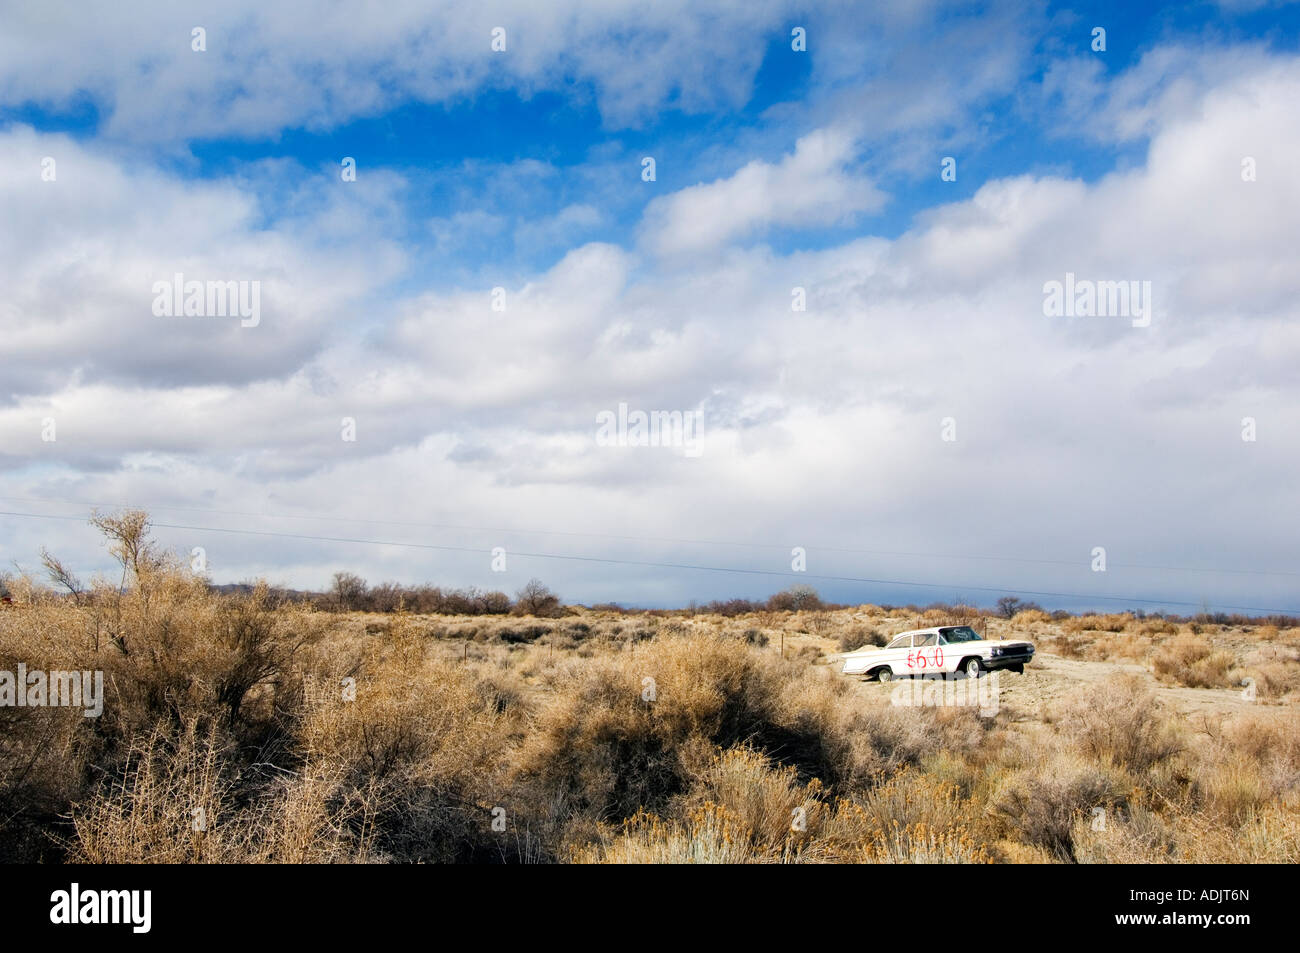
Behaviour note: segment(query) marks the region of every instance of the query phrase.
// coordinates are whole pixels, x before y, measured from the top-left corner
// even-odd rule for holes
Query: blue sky
[[[8,7],[0,55],[0,158],[32,174],[7,186],[7,352],[0,355],[0,483],[7,558],[29,567],[43,542],[93,573],[108,561],[76,517],[90,501],[152,505],[168,545],[212,552],[212,577],[322,586],[332,571],[511,590],[539,574],[572,600],[664,604],[769,592],[792,582],[791,547],[815,553],[806,578],[834,599],[915,602],[1026,591],[1050,605],[1294,608],[1299,560],[1276,515],[1293,507],[1296,330],[1288,249],[1300,228],[1295,188],[1281,171],[1293,159],[1299,8],[1295,3],[1109,4],[666,4],[660,8],[565,1],[543,12],[521,3],[394,4],[381,16],[265,10],[252,4],[91,6],[89,15]],[[1066,274],[1152,282],[1157,318],[1148,329],[1110,318],[1051,322],[1042,311],[1042,285]],[[180,271],[194,280],[259,282],[264,321],[164,320],[149,310],[151,285]],[[703,414],[706,452],[596,444],[594,417],[616,406]],[[499,545],[521,556],[505,575],[470,554]],[[1114,554],[1105,574],[1092,571],[1094,545]],[[1264,171],[1246,186],[1239,167],[1249,155]],[[1260,420],[1258,441],[1240,439],[1244,417]],[[339,440],[341,419],[357,420],[358,440]],[[956,182],[939,177],[943,156],[957,158]],[[356,158],[356,182],[339,178],[342,157]],[[794,26],[807,30],[807,51],[790,49]],[[655,157],[656,181],[641,180],[642,156]],[[804,288],[809,310],[791,312],[793,288]],[[193,26],[205,27],[207,50],[190,49]],[[496,25],[506,28],[506,51],[489,49]],[[57,179],[39,178],[44,158],[57,159]],[[1106,50],[1090,49],[1094,26],[1106,29]],[[504,289],[506,311],[491,310],[491,289]],[[40,439],[44,420],[58,422],[58,440]],[[956,440],[936,436],[951,417]]]

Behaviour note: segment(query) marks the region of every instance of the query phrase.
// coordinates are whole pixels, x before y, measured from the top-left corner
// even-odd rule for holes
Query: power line
[[[514,551],[508,554],[516,558],[532,558],[602,564],[748,575],[758,575],[887,586],[897,586],[1021,595],[1168,606],[1200,607],[1201,603],[1182,601],[996,587],[927,583],[923,582],[736,567],[728,567],[552,553],[537,553]],[[201,532],[207,532],[324,542],[387,546],[434,551],[486,554],[483,548],[453,546],[438,544],[287,533],[272,531],[199,526],[157,522],[151,522],[152,527]],[[1218,605],[1219,609],[1276,614],[1300,614],[1300,610],[1230,605]],[[66,515],[22,513],[0,510],[0,516],[47,519],[80,520],[84,518]]]
[[[194,512],[265,519],[279,519],[459,530],[482,533],[496,533],[512,535],[535,535],[627,541],[722,546],[757,549],[785,549],[788,544],[576,532],[570,531],[482,527],[463,524],[349,517],[321,514],[282,514],[224,510],[215,508],[119,502],[94,502],[52,498],[35,498],[0,496],[0,500],[29,503],[74,505],[93,508],[100,507],[136,508],[150,512],[159,511]],[[1042,565],[1078,566],[1080,561],[980,554],[956,554],[877,550],[829,545],[809,544],[805,549],[823,552],[894,557],[1005,562]],[[1111,568],[1220,575],[1224,574],[1290,577],[1300,577],[1299,571],[1162,566],[1110,562]]]

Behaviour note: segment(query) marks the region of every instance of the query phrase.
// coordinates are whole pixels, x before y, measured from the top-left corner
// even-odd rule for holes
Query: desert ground
[[[0,670],[103,671],[104,695],[98,718],[69,707],[0,707],[0,851],[8,862],[768,862],[1137,863],[1300,861],[1300,632],[1294,620],[1050,614],[1031,608],[1006,617],[964,606],[796,608],[648,611],[562,605],[558,599],[480,599],[474,612],[409,611],[401,597],[392,612],[357,611],[329,598],[297,602],[262,585],[223,594],[136,534],[111,536],[125,579],[82,584],[51,571],[50,580],[11,574],[0,618]],[[841,675],[838,655],[917,625],[971,622],[992,637],[1028,638],[1039,652],[1023,674],[998,673],[996,711],[952,704],[898,705],[896,687]]]

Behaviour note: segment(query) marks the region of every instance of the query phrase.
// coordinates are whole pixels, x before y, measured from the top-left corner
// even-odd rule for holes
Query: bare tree
[[[560,601],[558,596],[551,592],[539,579],[533,578],[521,589],[517,593],[517,611],[521,614],[528,614],[536,616],[545,616],[554,615],[559,607]]]
[[[996,604],[999,614],[1006,619],[1010,619],[1016,615],[1020,610],[1022,604],[1020,599],[1014,596],[1005,596],[998,599]]]
[[[340,571],[335,573],[333,577],[333,588],[336,601],[341,610],[352,610],[360,608],[369,588],[365,580],[356,574],[349,572]]]

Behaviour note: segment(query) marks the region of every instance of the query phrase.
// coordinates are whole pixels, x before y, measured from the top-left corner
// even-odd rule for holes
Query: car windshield
[[[981,640],[980,635],[968,626],[961,626],[942,630],[942,634],[945,640],[949,643],[957,643],[975,641]]]

